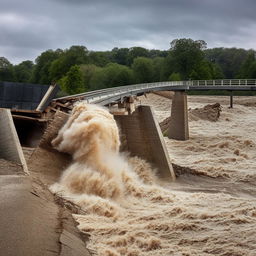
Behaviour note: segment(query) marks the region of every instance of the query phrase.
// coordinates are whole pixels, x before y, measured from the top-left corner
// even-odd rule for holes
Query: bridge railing
[[[166,90],[170,90],[172,86],[173,87],[179,87],[184,89],[188,89],[186,82],[182,81],[170,81],[172,82],[167,82],[149,83],[139,84],[124,86],[116,87],[105,89],[90,92],[78,95],[72,95],[78,97],[79,96],[85,100],[89,103],[96,102],[98,103],[102,101],[107,98],[112,98],[116,96],[129,95],[136,95],[140,92],[147,92],[152,91],[158,88],[165,88]]]
[[[189,86],[226,86],[247,86],[256,86],[256,79],[225,79],[221,80],[194,80],[188,81]]]
[[[145,91],[156,88],[182,87],[187,87],[187,81],[168,81],[166,82],[146,83],[140,84],[128,85],[126,86],[114,87],[103,89],[87,92],[73,95],[69,96],[65,96],[57,99],[59,100],[66,99],[66,100],[74,98],[84,98],[88,99],[94,97],[103,97],[109,95],[117,95],[130,92],[130,93],[145,90]]]

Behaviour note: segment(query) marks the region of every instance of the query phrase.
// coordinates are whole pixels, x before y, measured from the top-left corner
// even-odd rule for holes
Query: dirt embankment
[[[220,113],[222,110],[220,103],[216,103],[214,104],[209,104],[201,108],[190,109],[189,112],[189,120],[192,121],[196,121],[200,119],[206,120],[210,121],[215,122],[219,119],[220,115]]]
[[[222,110],[222,108],[220,104],[218,103],[214,103],[216,104],[208,104],[201,108],[189,109],[189,113],[188,111],[189,117],[188,116],[189,120],[190,121],[207,120],[212,122],[216,122],[219,118],[220,117],[220,113]],[[163,133],[166,133],[168,130],[170,125],[171,119],[171,117],[169,117],[160,122],[160,126]]]

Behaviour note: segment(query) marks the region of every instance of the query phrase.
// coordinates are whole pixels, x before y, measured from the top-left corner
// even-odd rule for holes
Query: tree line
[[[176,39],[171,42],[169,50],[149,50],[142,47],[120,48],[114,48],[110,51],[90,51],[84,46],[72,46],[68,49],[47,50],[41,53],[34,62],[28,60],[24,61],[17,65],[13,65],[4,57],[0,57],[0,81],[19,82],[45,84],[58,83],[61,87],[63,94],[71,94],[110,87],[127,85],[129,84],[181,80],[229,79],[242,78],[251,79],[256,78],[256,55],[254,50],[249,50],[233,48],[219,48],[207,49],[207,45],[205,41],[201,40],[184,39]]]

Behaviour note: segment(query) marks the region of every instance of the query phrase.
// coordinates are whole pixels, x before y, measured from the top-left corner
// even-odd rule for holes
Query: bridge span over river
[[[174,91],[171,110],[171,120],[167,136],[172,139],[181,140],[189,140],[189,134],[187,96],[187,92],[191,91],[214,90],[225,90],[230,92],[231,108],[233,103],[232,94],[233,91],[256,91],[256,79],[237,79],[233,80],[206,80],[174,81],[138,84],[102,89],[64,97],[58,98],[51,100],[55,95],[58,86],[53,85],[46,89],[45,87],[45,93],[39,101],[34,104],[35,109],[18,109],[15,102],[12,106],[7,102],[12,95],[19,95],[17,100],[21,101],[21,95],[26,96],[22,102],[18,102],[20,106],[27,105],[28,98],[27,93],[31,94],[31,99],[38,98],[38,94],[35,90],[36,85],[29,85],[29,89],[21,93],[22,84],[18,85],[11,91],[13,84],[1,84],[0,89],[0,100],[8,105],[4,106],[0,113],[0,122],[5,125],[0,126],[0,140],[2,145],[0,148],[0,156],[4,156],[9,160],[14,160],[20,162],[26,170],[25,160],[19,156],[22,154],[13,147],[15,143],[9,138],[10,130],[17,130],[19,139],[22,145],[31,146],[35,146],[35,142],[40,144],[41,135],[45,133],[45,129],[52,120],[59,113],[66,117],[53,127],[57,132],[65,122],[69,112],[72,108],[73,103],[80,101],[85,101],[89,103],[105,106],[118,105],[118,108],[126,110],[124,114],[115,113],[114,116],[119,127],[124,149],[149,161],[163,171],[162,176],[169,175],[169,171],[171,165],[167,156],[164,161],[162,156],[167,155],[159,125],[150,106],[137,106],[135,109],[134,97],[142,95],[146,93],[157,91]],[[11,126],[13,117],[15,127]],[[5,109],[7,106],[10,110]],[[17,87],[18,91],[14,90]]]
[[[221,90],[230,92],[230,107],[233,108],[233,91],[256,91],[256,79],[225,79],[223,80],[200,80],[178,81],[174,81],[150,83],[137,84],[125,86],[108,88],[107,89],[97,90],[55,99],[54,101],[61,102],[85,100],[89,103],[98,104],[103,106],[107,106],[110,104],[127,102],[130,97],[139,96],[149,92],[160,91],[173,91],[175,92],[172,105],[171,116],[171,125],[168,134],[169,138],[180,140],[186,140],[189,138],[188,121],[187,96],[187,91],[198,91]]]

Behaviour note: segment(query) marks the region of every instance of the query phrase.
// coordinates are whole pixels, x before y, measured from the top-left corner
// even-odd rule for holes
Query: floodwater
[[[73,215],[79,224],[79,228],[90,235],[88,247],[94,255],[107,256],[176,255],[193,255],[252,256],[256,255],[256,164],[255,160],[256,152],[256,109],[253,102],[247,106],[248,99],[243,98],[239,99],[240,104],[235,104],[233,109],[228,109],[228,98],[224,97],[190,97],[189,98],[189,108],[202,107],[207,104],[219,102],[223,106],[220,118],[216,123],[205,120],[190,121],[189,125],[190,129],[190,141],[175,141],[164,137],[171,160],[175,164],[183,167],[176,181],[160,186],[149,164],[138,158],[132,158],[118,152],[119,138],[115,121],[107,111],[96,106],[80,105],[75,109],[69,123],[64,127],[53,145],[60,151],[69,153],[73,155],[74,162],[63,174],[59,182],[50,187],[53,192],[79,205],[84,212],[84,215]],[[143,104],[149,104],[154,107],[157,118],[161,121],[170,115],[171,100],[155,95],[140,99]]]

